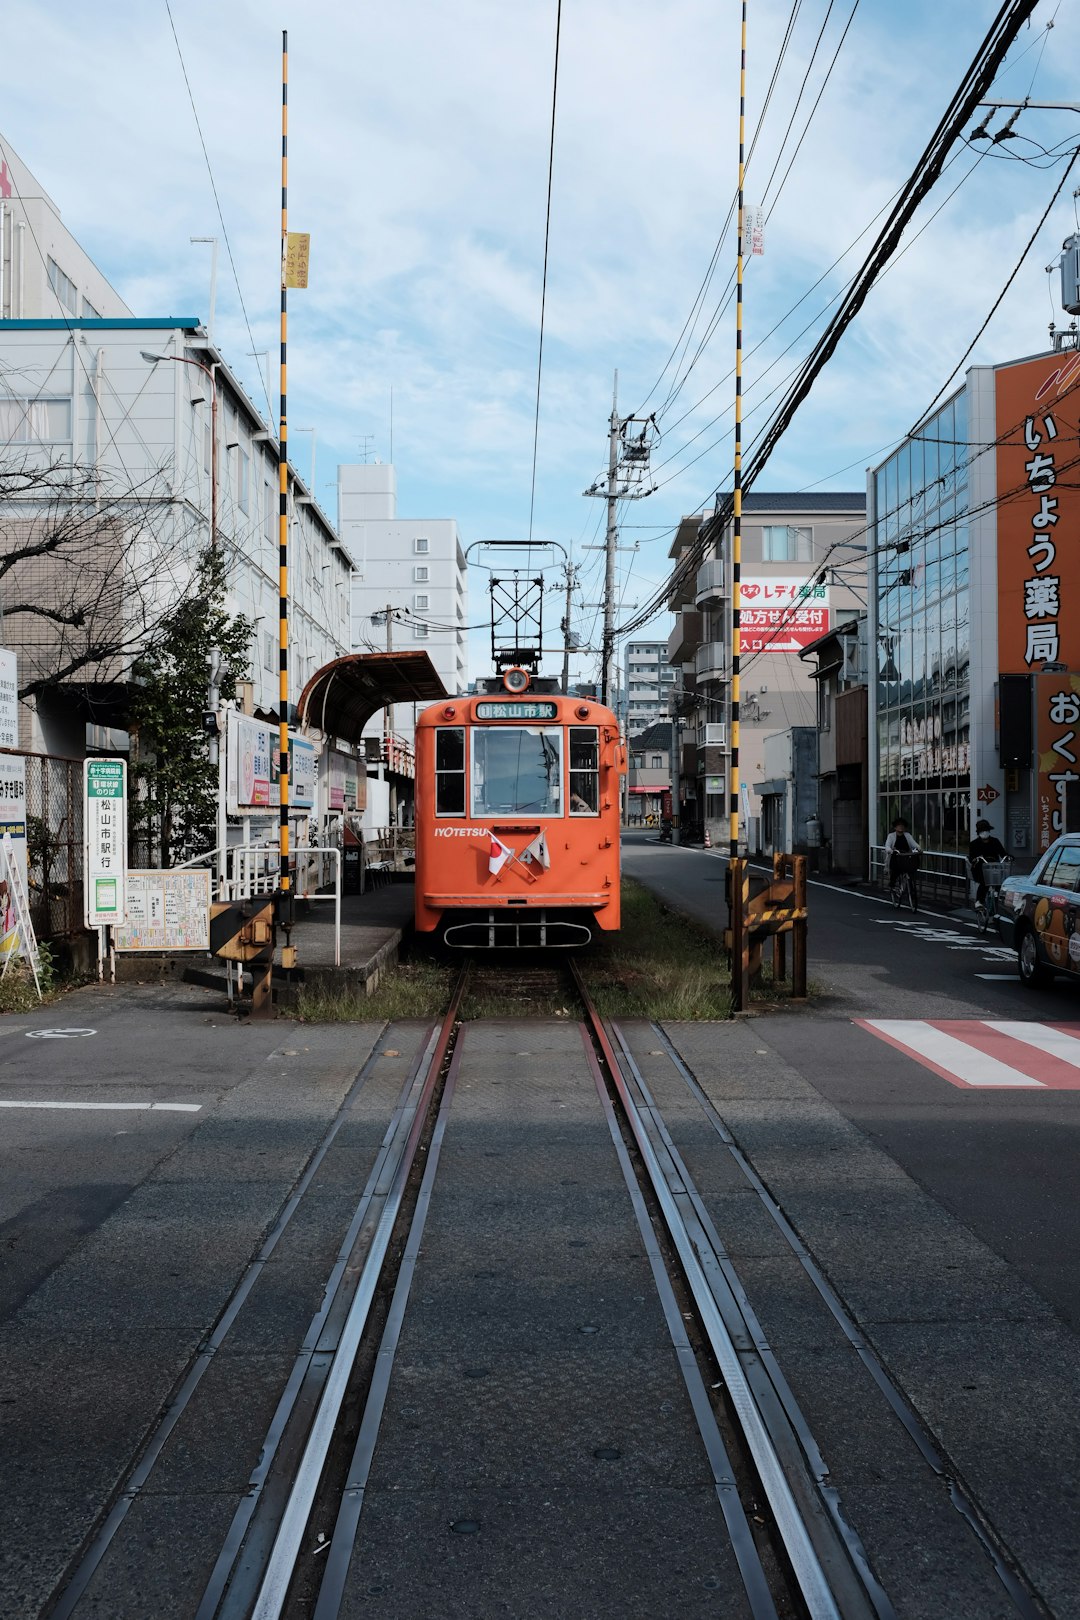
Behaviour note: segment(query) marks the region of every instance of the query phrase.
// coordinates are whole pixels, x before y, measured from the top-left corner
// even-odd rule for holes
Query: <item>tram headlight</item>
[[[507,691],[516,694],[524,693],[530,685],[530,676],[527,670],[520,667],[511,667],[504,671],[502,679],[504,687]]]

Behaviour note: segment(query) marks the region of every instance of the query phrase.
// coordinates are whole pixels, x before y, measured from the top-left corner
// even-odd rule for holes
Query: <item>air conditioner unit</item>
[[[723,748],[727,748],[727,723],[710,723],[705,725],[705,745]]]

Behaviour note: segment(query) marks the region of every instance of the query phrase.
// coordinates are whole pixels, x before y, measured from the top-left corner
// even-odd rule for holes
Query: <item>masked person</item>
[[[971,841],[969,848],[969,863],[972,875],[977,884],[976,904],[980,905],[985,901],[988,887],[986,880],[986,863],[1000,861],[1006,858],[1007,853],[1004,846],[993,832],[991,823],[985,819],[979,819],[976,824],[976,838]]]

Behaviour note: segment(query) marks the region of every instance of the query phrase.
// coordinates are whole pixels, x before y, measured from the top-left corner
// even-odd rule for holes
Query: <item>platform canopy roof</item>
[[[297,707],[300,725],[359,744],[364,727],[378,710],[395,703],[429,703],[449,695],[425,650],[351,654],[326,664],[313,675],[302,692]]]

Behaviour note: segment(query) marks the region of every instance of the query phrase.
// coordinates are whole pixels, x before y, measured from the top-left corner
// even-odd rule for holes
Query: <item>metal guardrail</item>
[[[960,903],[970,899],[972,888],[971,874],[967,857],[956,852],[933,851],[923,850],[919,856],[918,881],[919,890]],[[870,849],[870,882],[888,888],[888,855],[883,845],[872,845]]]
[[[271,896],[278,891],[280,876],[280,850],[277,842],[231,845],[205,852],[181,864],[185,868],[210,867],[212,897],[219,901],[234,901]],[[295,898],[310,901],[333,901],[335,910],[334,961],[340,967],[341,950],[342,851],[334,846],[299,846],[293,856],[293,877]],[[330,877],[326,873],[326,862],[332,863]]]

